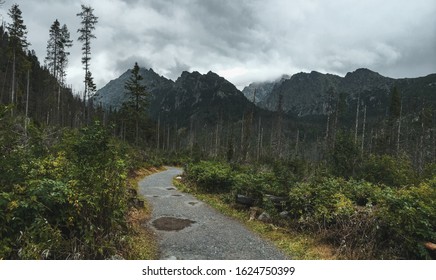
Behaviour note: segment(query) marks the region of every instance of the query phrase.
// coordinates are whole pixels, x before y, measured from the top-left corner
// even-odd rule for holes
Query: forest
[[[157,258],[154,254],[141,251],[137,245],[157,242],[145,235],[132,223],[131,214],[140,208],[132,204],[133,175],[142,168],[175,165],[184,166],[184,185],[192,192],[211,195],[248,216],[251,208],[264,209],[270,217],[268,222],[292,232],[320,236],[322,240],[335,248],[335,257],[342,259],[434,259],[436,238],[436,151],[435,104],[419,101],[417,105],[403,104],[400,89],[394,87],[382,110],[387,113],[381,118],[373,118],[361,100],[347,103],[340,93],[332,92],[326,105],[329,109],[326,117],[299,118],[283,112],[281,97],[274,112],[259,109],[250,100],[228,113],[220,104],[209,105],[199,113],[184,112],[186,118],[178,119],[162,108],[150,108],[153,104],[149,90],[143,83],[139,65],[133,65],[123,91],[128,99],[117,109],[94,103],[93,95],[98,91],[89,68],[92,61],[91,45],[98,20],[92,7],[82,5],[76,16],[81,23],[78,42],[74,42],[67,26],[55,20],[48,31],[47,55],[42,65],[26,38],[27,28],[19,6],[13,4],[8,13],[10,23],[0,26],[0,259],[109,259],[116,255],[126,259]],[[84,92],[76,96],[65,82],[70,47],[81,43],[84,84]],[[158,118],[152,118],[149,111],[162,111]],[[247,199],[242,208],[237,205],[240,197]]]

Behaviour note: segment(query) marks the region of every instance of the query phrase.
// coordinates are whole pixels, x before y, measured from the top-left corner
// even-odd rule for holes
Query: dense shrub
[[[436,189],[434,185],[431,187],[431,183],[423,183],[416,187],[403,188],[398,190],[388,189],[384,190],[379,198],[379,205],[377,215],[381,222],[385,246],[392,249],[398,256],[402,256],[408,258],[429,258],[428,254],[422,243],[430,241],[436,242]]]
[[[304,172],[298,175],[287,163],[274,163],[272,167],[240,165],[232,166],[223,163],[205,162],[190,164],[186,170],[187,179],[203,191],[217,192],[230,191],[226,197],[232,197],[228,202],[233,202],[236,194],[241,194],[254,199],[256,206],[260,206],[270,212],[275,218],[279,218],[274,207],[265,200],[266,194],[281,195],[288,189],[286,208],[292,216],[284,223],[297,229],[316,233],[337,246],[341,257],[357,259],[391,259],[396,258],[425,259],[430,257],[423,245],[424,242],[436,242],[436,176],[417,186],[413,186],[414,175],[407,160],[398,159],[388,156],[371,156],[364,165],[367,175],[366,179],[374,182],[341,177],[321,176],[303,178]]]
[[[277,160],[272,163],[272,171],[274,175],[274,180],[279,184],[281,188],[280,192],[284,195],[286,195],[290,186],[297,182],[304,180],[304,178],[308,177],[308,173],[309,165],[305,160],[298,158],[294,158],[296,159]]]
[[[415,177],[413,169],[411,162],[407,158],[401,157],[395,157],[387,155],[372,155],[367,159],[366,159],[362,167],[359,177],[367,181],[371,182],[375,184],[383,184],[394,187],[398,187],[408,185],[415,183]]]
[[[341,131],[337,134],[335,144],[330,152],[329,159],[329,163],[330,171],[333,175],[342,177],[346,178],[350,178],[354,176],[356,171],[359,167],[360,161],[360,152],[359,148],[355,143],[352,135]]]
[[[354,212],[353,203],[350,198],[349,198],[343,194],[342,190],[347,187],[344,179],[325,178],[319,181],[298,183],[297,185],[293,187],[289,194],[290,206],[290,211],[298,220],[301,227],[315,229],[319,230],[328,228],[339,220],[344,219],[351,215]]]
[[[321,233],[338,245],[341,251],[351,258],[430,258],[423,246],[424,241],[435,241],[436,215],[436,189],[430,181],[419,186],[396,189],[385,187],[380,187],[364,181],[345,180],[340,178],[325,178],[320,180],[297,184],[290,192],[290,209],[293,217],[297,222],[293,223],[300,228]]]
[[[261,171],[240,165],[236,166],[232,166],[226,163],[213,162],[207,161],[200,161],[202,162],[189,164],[185,171],[187,180],[193,183],[195,186],[204,191],[213,192],[231,192],[231,196],[233,197],[239,194],[247,196],[255,200],[258,205],[262,205],[263,195],[264,194],[280,195],[285,193],[283,188],[278,181],[276,176],[273,172],[267,171]]]
[[[18,138],[15,142],[5,142],[5,138],[0,138],[0,146],[10,145],[10,152],[2,155],[0,165],[0,178],[3,178],[0,187],[0,259],[63,259],[67,258],[98,259],[108,257],[116,252],[123,236],[127,234],[125,218],[127,209],[126,182],[128,166],[125,156],[113,142],[106,130],[97,123],[80,131],[66,133],[62,139],[54,139],[50,145],[41,142],[42,148],[20,143],[34,143],[32,131],[21,136],[25,141]],[[2,133],[8,132],[13,135],[21,135],[12,128],[3,127]],[[8,176],[12,166],[16,169]]]
[[[201,162],[188,165],[185,171],[187,176],[187,180],[188,180],[196,184],[196,185],[200,190],[214,192],[225,192],[229,191],[231,187],[233,182],[232,175],[232,171],[230,165],[224,163],[204,161],[199,161]]]
[[[255,200],[255,205],[261,205],[263,201],[263,195],[269,190],[273,188],[272,174],[259,173],[253,172],[249,172],[245,173],[236,173],[233,178],[234,184],[232,188],[232,195],[235,196],[238,194],[244,195],[251,198]]]

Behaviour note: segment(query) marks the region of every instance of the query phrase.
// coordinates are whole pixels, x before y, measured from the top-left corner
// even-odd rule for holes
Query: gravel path
[[[139,191],[151,204],[153,208],[152,218],[149,223],[156,231],[159,237],[161,255],[161,259],[186,259],[213,260],[228,259],[232,260],[241,259],[249,260],[260,259],[270,260],[275,259],[287,259],[287,257],[271,244],[262,239],[258,236],[233,219],[225,216],[188,194],[183,193],[177,190],[171,182],[174,177],[182,173],[182,169],[174,168],[168,168],[167,170],[147,177],[139,183]]]

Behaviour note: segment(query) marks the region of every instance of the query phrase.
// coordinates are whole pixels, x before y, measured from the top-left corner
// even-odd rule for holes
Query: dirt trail
[[[147,177],[139,183],[139,192],[151,203],[153,210],[150,226],[154,228],[158,234],[161,253],[161,259],[199,259],[203,260],[240,259],[264,259],[268,260],[277,259],[287,259],[287,257],[271,244],[250,231],[237,221],[221,214],[191,195],[178,191],[172,183],[174,177],[182,173],[182,169],[174,168],[168,168],[167,170]]]

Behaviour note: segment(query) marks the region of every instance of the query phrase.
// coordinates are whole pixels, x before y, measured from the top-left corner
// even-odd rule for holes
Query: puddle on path
[[[177,218],[173,217],[162,217],[153,221],[152,224],[157,230],[168,231],[179,231],[183,229],[192,225],[192,224],[196,222],[188,219]]]
[[[171,187],[167,188],[165,189],[167,190],[177,190],[175,188]]]
[[[171,196],[175,197],[181,197],[183,195],[177,194],[175,194]]]
[[[188,202],[189,205],[194,206],[198,204],[200,202]]]

